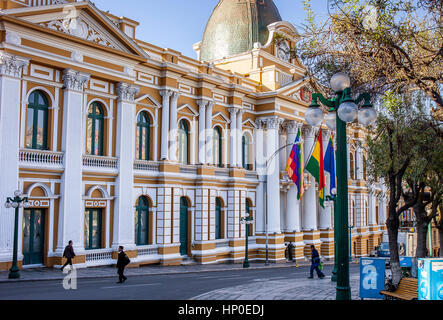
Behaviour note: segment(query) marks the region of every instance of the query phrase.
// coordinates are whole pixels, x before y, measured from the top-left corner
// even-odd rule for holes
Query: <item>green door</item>
[[[88,250],[98,249],[102,248],[101,240],[102,236],[102,209],[88,209],[85,213],[85,249]]]
[[[43,264],[44,260],[44,232],[45,218],[43,210],[30,209],[24,211],[23,226],[23,254],[24,256],[23,265]]]
[[[186,198],[181,198],[180,207],[180,254],[183,255],[187,255],[188,253],[188,204]]]

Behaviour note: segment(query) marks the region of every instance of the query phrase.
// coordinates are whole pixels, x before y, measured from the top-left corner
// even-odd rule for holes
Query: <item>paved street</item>
[[[316,277],[312,280],[307,278],[309,271],[308,265],[304,265],[297,268],[292,264],[276,265],[265,268],[263,264],[253,263],[250,270],[243,270],[240,265],[226,265],[165,267],[151,266],[127,270],[128,281],[122,285],[116,283],[117,278],[114,269],[109,267],[78,270],[77,290],[64,290],[63,285],[63,280],[64,275],[61,271],[52,269],[26,270],[22,272],[22,281],[17,282],[9,281],[5,272],[0,272],[0,300],[156,300],[331,300],[335,299],[335,283],[330,281],[333,265],[325,265],[326,278],[321,280]],[[352,299],[359,300],[359,265],[351,264],[351,277]],[[34,281],[39,279],[48,279],[43,281]]]

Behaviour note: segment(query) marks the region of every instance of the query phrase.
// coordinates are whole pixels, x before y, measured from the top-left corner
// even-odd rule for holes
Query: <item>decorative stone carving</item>
[[[118,99],[121,100],[130,102],[134,102],[135,98],[135,95],[140,91],[139,87],[124,83],[118,83],[116,90],[118,95]]]
[[[286,129],[288,134],[297,134],[298,130],[300,127],[300,123],[296,121],[286,121],[284,125]]]
[[[62,20],[56,20],[48,22],[43,23],[39,24],[50,29],[65,33],[74,36],[93,42],[98,44],[117,49],[117,47],[108,39],[97,31],[91,27],[85,22],[78,17],[70,18],[72,19],[67,18]]]
[[[83,91],[85,85],[90,78],[90,75],[83,73],[70,69],[65,69],[63,73],[63,80],[65,88],[69,90]]]
[[[3,75],[7,75],[15,77],[20,77],[22,73],[24,67],[26,67],[29,63],[29,59],[21,58],[16,57],[16,56],[5,53],[1,52],[3,53],[0,53],[0,74]]]

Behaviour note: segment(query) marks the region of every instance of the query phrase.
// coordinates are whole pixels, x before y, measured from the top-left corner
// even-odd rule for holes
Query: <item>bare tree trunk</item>
[[[390,213],[387,222],[387,226],[389,239],[390,253],[390,263],[392,275],[392,284],[397,287],[402,277],[402,273],[400,265],[398,249],[398,240],[399,220],[396,215],[396,211],[395,207],[388,206]]]
[[[416,257],[419,258],[425,258],[427,255],[427,240],[428,224],[424,221],[417,221],[417,240]]]
[[[439,235],[440,251],[440,257],[443,258],[443,228],[439,228],[438,231],[439,229]]]

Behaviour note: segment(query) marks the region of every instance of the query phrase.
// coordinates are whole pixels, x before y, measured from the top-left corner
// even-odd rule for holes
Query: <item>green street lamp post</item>
[[[337,259],[334,259],[334,267],[332,273],[331,281],[333,282],[337,282],[337,269],[338,271],[337,263]],[[336,195],[329,195],[331,196],[326,196],[326,200],[329,201],[333,201],[334,207],[334,213],[337,212],[336,209]],[[338,215],[336,214],[334,214],[334,226],[338,225],[337,224],[337,220],[336,222]],[[334,244],[338,243],[337,242],[337,234],[338,233],[334,232]],[[337,253],[336,250],[337,248],[335,244],[334,247],[334,257],[337,257]]]
[[[19,191],[14,191],[14,198],[8,197],[6,201],[5,206],[7,209],[11,208],[15,208],[15,218],[14,231],[13,254],[13,260],[11,268],[9,271],[9,279],[20,279],[20,272],[17,263],[18,238],[18,222],[19,208],[28,208],[29,206],[28,198]]]
[[[246,229],[245,231],[246,235],[245,250],[245,259],[243,264],[243,268],[249,268],[250,266],[249,260],[248,257],[248,247],[249,237],[248,239],[249,233],[249,227],[253,222],[253,218],[251,217],[241,218],[241,223],[246,225]]]
[[[313,93],[310,106],[305,114],[305,118],[308,124],[312,126],[317,126],[321,125],[325,117],[322,109],[318,102],[325,106],[329,112],[326,117],[326,125],[332,130],[336,130],[337,149],[336,152],[336,161],[337,191],[335,211],[334,226],[335,237],[337,272],[336,300],[351,300],[351,292],[349,280],[349,266],[348,221],[348,183],[347,160],[347,139],[346,124],[353,122],[358,118],[359,123],[366,126],[370,125],[376,121],[377,114],[371,103],[369,94],[365,93],[361,94],[356,100],[352,100],[350,87],[351,83],[349,76],[343,73],[337,73],[331,79],[331,87],[336,95],[334,99],[330,100],[325,98],[319,93]],[[363,106],[359,108],[358,104],[364,101]]]

